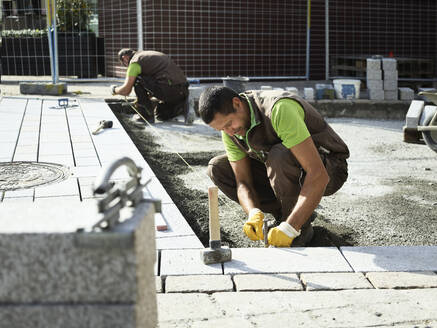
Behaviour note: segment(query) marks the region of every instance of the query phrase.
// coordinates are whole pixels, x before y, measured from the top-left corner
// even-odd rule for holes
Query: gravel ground
[[[338,193],[332,196],[324,198],[316,210],[317,216],[314,225],[315,235],[310,246],[334,246],[433,245],[437,245],[437,154],[425,145],[403,143],[402,121],[380,121],[338,118],[328,120],[332,126],[347,143],[351,152],[349,163],[349,179]],[[178,122],[158,122],[152,126],[140,127],[132,123],[130,119],[131,115],[121,113],[116,109],[115,111],[133,140],[161,182],[204,245],[208,244],[208,212],[207,189],[212,184],[206,174],[206,166],[211,157],[224,152],[219,134],[205,125],[198,118],[191,127]],[[246,218],[240,206],[220,194],[219,209],[222,233],[222,241],[232,247],[262,247],[261,242],[253,242],[246,238],[241,228]]]

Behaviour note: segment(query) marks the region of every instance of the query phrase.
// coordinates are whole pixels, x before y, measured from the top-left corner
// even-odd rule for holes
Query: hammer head
[[[113,121],[109,121],[103,120],[98,123],[104,128],[112,128],[113,124]]]
[[[231,249],[227,247],[223,247],[213,248],[209,247],[202,250],[201,251],[201,258],[205,264],[209,264],[220,263],[232,260],[232,256]]]

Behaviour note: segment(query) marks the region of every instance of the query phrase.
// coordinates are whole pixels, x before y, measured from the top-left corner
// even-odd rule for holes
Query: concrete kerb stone
[[[59,96],[67,93],[67,84],[64,82],[53,83],[35,82],[22,82],[18,85],[20,86],[20,91],[22,94],[39,95],[44,95]]]

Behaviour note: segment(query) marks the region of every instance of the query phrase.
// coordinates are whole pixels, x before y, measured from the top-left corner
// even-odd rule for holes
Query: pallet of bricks
[[[385,58],[374,57],[370,58],[367,58],[366,64],[366,83],[369,94],[369,99],[374,100],[410,100],[414,99],[414,91],[409,88],[398,88],[398,77],[397,62],[395,58]]]
[[[371,58],[367,58],[366,75],[366,84],[369,91],[369,99],[374,100],[398,100],[398,75],[396,59],[392,58],[381,58],[373,57]]]

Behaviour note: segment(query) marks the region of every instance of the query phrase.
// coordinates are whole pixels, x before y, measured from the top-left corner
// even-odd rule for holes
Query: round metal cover
[[[70,174],[70,172],[68,168],[62,165],[54,163],[38,162],[19,161],[15,162],[0,162],[0,191],[10,191],[22,189],[26,189],[62,181],[68,178]]]

